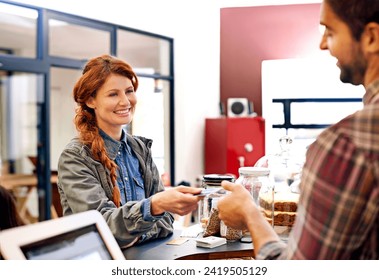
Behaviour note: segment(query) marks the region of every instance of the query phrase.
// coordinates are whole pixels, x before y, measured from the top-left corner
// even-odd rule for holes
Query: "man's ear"
[[[373,53],[379,53],[379,23],[373,22],[369,22],[365,27],[365,28],[364,32],[362,36],[363,42],[363,46],[366,51],[366,52]]]
[[[94,97],[91,96],[86,102],[86,104],[89,108],[96,109]]]

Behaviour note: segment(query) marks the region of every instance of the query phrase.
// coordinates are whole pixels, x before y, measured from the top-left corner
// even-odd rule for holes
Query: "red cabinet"
[[[253,166],[259,158],[265,155],[265,120],[261,117],[245,118],[226,118],[206,119],[205,128],[205,174],[223,174],[230,173],[238,177],[238,168],[241,166]]]

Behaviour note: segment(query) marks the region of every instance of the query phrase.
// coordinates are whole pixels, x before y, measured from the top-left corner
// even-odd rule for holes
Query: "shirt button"
[[[128,177],[124,177],[125,181],[128,181]]]
[[[118,152],[118,155],[122,154],[120,153],[122,152]]]

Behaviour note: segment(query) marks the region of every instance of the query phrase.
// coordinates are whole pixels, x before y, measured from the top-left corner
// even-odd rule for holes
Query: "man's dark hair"
[[[360,39],[364,29],[365,25],[370,22],[374,22],[379,23],[379,0],[324,0],[329,5],[337,16],[348,25],[351,31],[353,36],[356,40]]]

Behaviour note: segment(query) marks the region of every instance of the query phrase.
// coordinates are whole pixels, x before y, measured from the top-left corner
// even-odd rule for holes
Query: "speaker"
[[[251,111],[250,107],[250,103],[248,99],[246,98],[228,98],[227,101],[227,116],[230,117],[245,117],[249,116]]]

